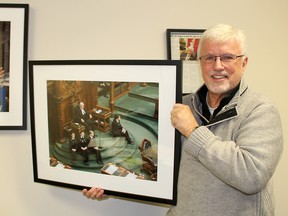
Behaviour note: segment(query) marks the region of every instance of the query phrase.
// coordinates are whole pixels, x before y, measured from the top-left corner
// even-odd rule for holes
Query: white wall
[[[228,0],[216,1],[206,1],[184,0],[180,1],[164,0],[148,0],[144,1],[126,0],[111,1],[87,0],[76,1],[72,0],[38,0],[16,1],[6,0],[5,3],[16,2],[30,4],[29,54],[29,60],[45,59],[166,59],[166,45],[165,32],[167,28],[186,28],[190,29],[205,28],[217,23],[228,23],[244,29],[248,38],[250,58],[246,78],[252,88],[262,92],[273,100],[279,108],[283,123],[284,139],[287,140],[288,120],[287,89],[287,51],[288,2],[284,0],[252,0],[232,1]],[[2,152],[0,159],[2,173],[0,179],[1,194],[0,199],[0,216],[26,216],[67,215],[74,216],[82,214],[87,215],[164,215],[169,208],[161,206],[121,199],[109,199],[101,202],[86,200],[78,191],[60,188],[33,182],[33,170],[31,149],[30,122],[27,131],[0,131],[0,144]],[[276,216],[287,216],[287,202],[285,197],[288,193],[288,151],[286,147],[274,177],[276,200]]]

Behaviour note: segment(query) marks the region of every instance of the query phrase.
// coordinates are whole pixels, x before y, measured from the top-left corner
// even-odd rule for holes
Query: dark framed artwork
[[[0,4],[0,78],[0,130],[25,130],[27,126],[27,110],[26,108],[27,104],[26,99],[27,101],[27,53],[28,31],[29,4]]]
[[[29,70],[31,114],[32,147],[33,153],[34,181],[68,188],[81,189],[94,186],[101,186],[107,194],[161,203],[176,204],[177,188],[177,177],[179,161],[179,146],[174,144],[180,141],[180,134],[170,125],[170,112],[174,103],[181,102],[181,79],[182,66],[181,61],[165,60],[95,60],[79,61],[29,61]],[[81,108],[85,109],[82,113]]]
[[[195,92],[203,83],[201,74],[197,58],[198,58],[197,53],[199,41],[201,36],[204,31],[203,29],[166,29],[167,53],[167,58],[170,60],[182,60],[183,64],[183,81],[182,88],[183,94],[191,93],[195,93]]]

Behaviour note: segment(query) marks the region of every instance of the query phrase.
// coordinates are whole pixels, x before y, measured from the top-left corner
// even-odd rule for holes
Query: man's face
[[[220,58],[217,58],[216,61],[211,64],[205,64],[204,62],[200,61],[201,68],[202,72],[202,77],[208,89],[210,94],[213,94],[222,97],[226,95],[230,91],[238,85],[245,70],[248,60],[247,56],[246,57],[238,58],[232,62],[226,63],[221,62]],[[239,44],[234,41],[223,43],[217,43],[206,40],[202,45],[200,56],[207,55],[222,56],[220,55],[226,54],[241,55],[243,54],[240,48]]]

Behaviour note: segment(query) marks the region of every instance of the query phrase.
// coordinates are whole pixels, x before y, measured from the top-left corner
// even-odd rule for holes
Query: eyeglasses
[[[209,55],[205,55],[200,57],[199,60],[206,64],[211,64],[213,63],[218,59],[216,58],[220,58],[220,61],[223,63],[230,63],[234,61],[238,58],[245,56],[243,55],[226,54],[224,54],[219,56]]]

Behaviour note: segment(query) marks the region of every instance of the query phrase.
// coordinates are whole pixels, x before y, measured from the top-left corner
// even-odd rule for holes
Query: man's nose
[[[224,68],[224,66],[220,58],[221,57],[216,57],[214,65],[214,69],[217,70],[223,70]]]

